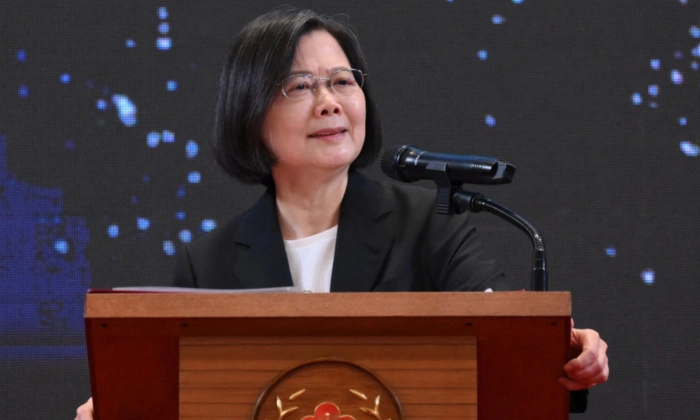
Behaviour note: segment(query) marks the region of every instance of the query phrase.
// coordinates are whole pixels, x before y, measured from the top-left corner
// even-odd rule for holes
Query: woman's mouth
[[[344,128],[330,128],[326,129],[319,130],[309,135],[309,137],[318,138],[322,137],[325,138],[330,138],[344,134],[348,130]]]

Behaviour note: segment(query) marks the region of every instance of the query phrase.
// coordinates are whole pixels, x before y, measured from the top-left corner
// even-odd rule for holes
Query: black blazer
[[[493,260],[485,256],[473,226],[469,224],[467,214],[451,216],[435,214],[434,208],[436,191],[410,185],[373,181],[352,170],[341,206],[331,282],[331,292],[392,291],[484,290],[490,288],[494,290],[508,290],[504,276]],[[253,207],[235,219],[187,245],[177,254],[174,280],[175,286],[224,289],[280,287],[293,285],[276,212],[275,191],[271,187]]]

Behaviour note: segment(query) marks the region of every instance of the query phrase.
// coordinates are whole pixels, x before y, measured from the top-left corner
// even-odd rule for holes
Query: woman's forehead
[[[328,31],[317,30],[302,36],[299,41],[293,61],[291,71],[295,73],[328,74],[339,68],[345,68],[350,67],[349,60],[344,51],[338,42]]]

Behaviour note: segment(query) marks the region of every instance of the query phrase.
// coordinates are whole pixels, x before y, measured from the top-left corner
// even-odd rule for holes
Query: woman
[[[469,290],[504,290],[508,288],[496,264],[484,256],[466,216],[448,217],[434,214],[434,192],[404,185],[377,183],[363,177],[354,170],[373,162],[381,148],[381,128],[371,92],[366,63],[355,35],[346,25],[308,11],[281,9],[255,19],[242,31],[235,42],[222,73],[213,147],[217,162],[231,175],[241,181],[268,185],[268,191],[255,206],[230,223],[190,245],[178,255],[174,281],[177,286],[212,288],[257,288],[296,285],[313,292],[344,291]]]
[[[280,9],[254,19],[238,36],[222,73],[213,148],[218,163],[231,175],[243,181],[268,185],[268,191],[248,212],[184,248],[177,258],[175,285],[208,288],[255,288],[296,285],[307,291],[506,290],[508,285],[492,260],[485,258],[466,216],[441,216],[434,213],[434,192],[413,187],[369,181],[354,170],[374,161],[381,147],[381,129],[367,74],[367,67],[354,32],[344,24],[307,11]],[[569,390],[585,389],[608,380],[607,346],[595,331],[572,329],[572,346],[582,353],[565,365],[561,383]],[[79,408],[77,419],[92,419],[92,400]]]

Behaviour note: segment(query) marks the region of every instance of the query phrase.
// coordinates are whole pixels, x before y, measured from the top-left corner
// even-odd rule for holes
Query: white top
[[[299,287],[305,292],[321,293],[330,291],[331,278],[337,234],[337,225],[327,230],[311,236],[295,240],[284,240],[284,244],[294,285]]]

